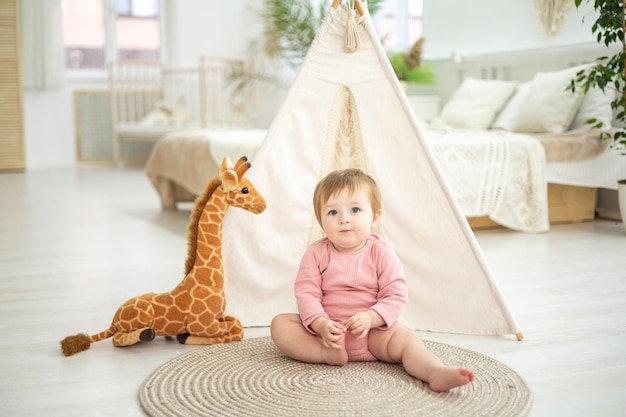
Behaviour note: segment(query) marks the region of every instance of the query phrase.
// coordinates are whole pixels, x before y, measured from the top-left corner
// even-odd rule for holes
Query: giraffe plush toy
[[[226,304],[222,258],[222,224],[224,216],[229,206],[242,208],[256,214],[261,213],[266,207],[265,201],[252,184],[244,175],[250,166],[246,157],[241,157],[234,166],[228,158],[224,158],[219,173],[210,180],[204,194],[197,198],[192,212],[188,230],[188,253],[185,265],[185,277],[172,291],[160,294],[150,293],[138,296],[127,301],[118,308],[108,329],[92,336],[81,334],[67,337],[60,342],[64,355],[69,356],[89,348],[91,343],[111,337],[115,346],[127,346],[142,342],[152,341],[157,336],[176,336],[179,342],[185,344],[214,344],[242,340],[244,328],[236,318],[224,315]]]

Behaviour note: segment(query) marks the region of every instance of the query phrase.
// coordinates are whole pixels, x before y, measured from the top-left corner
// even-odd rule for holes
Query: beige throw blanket
[[[465,130],[461,131],[451,131],[431,129],[425,131],[425,135],[465,216],[472,217],[488,216],[492,220],[511,229],[526,232],[546,232],[549,228],[547,193],[547,184],[545,178],[545,161],[544,150],[540,142],[527,136],[501,131]]]

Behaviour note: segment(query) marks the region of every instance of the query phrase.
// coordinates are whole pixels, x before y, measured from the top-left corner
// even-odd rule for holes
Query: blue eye
[[[328,215],[333,216],[337,214],[337,211],[335,210],[330,210],[328,213]]]
[[[354,214],[359,213],[361,211],[360,208],[356,207],[352,207],[354,208],[351,208],[351,212]]]

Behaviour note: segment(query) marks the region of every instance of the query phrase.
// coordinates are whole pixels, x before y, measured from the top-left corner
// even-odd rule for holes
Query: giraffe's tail
[[[60,342],[64,356],[70,356],[90,348],[91,343],[99,341],[110,337],[114,335],[115,331],[112,325],[109,329],[94,335],[90,336],[84,333],[66,337]]]

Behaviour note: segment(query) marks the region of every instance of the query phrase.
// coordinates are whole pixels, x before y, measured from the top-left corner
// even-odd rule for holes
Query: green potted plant
[[[279,62],[287,68],[294,71],[299,67],[307,52],[331,4],[331,0],[325,0],[314,6],[310,0],[265,0],[259,13],[264,25],[263,55]],[[407,84],[435,84],[435,75],[431,66],[421,63],[421,47],[425,39],[421,38],[413,44],[408,53],[398,52],[388,54],[390,62],[399,80]],[[239,77],[244,84],[254,79],[286,87],[283,80],[261,69],[249,77]],[[368,0],[367,5],[370,14],[374,15],[381,7],[383,0]]]
[[[571,84],[571,91],[575,92],[576,88],[581,88],[585,94],[592,87],[596,86],[606,93],[616,90],[615,98],[611,104],[616,116],[619,126],[615,129],[608,131],[601,121],[593,119],[588,120],[587,124],[602,131],[601,139],[613,139],[613,146],[626,147],[626,74],[625,70],[626,54],[625,24],[626,3],[621,0],[594,0],[594,8],[599,15],[592,27],[592,33],[596,35],[597,42],[607,47],[607,53],[615,51],[612,55],[608,55],[597,58],[597,64],[589,69],[579,71]],[[582,0],[573,0],[577,8],[581,5]]]
[[[401,52],[390,53],[388,56],[392,67],[397,77],[403,85],[405,92],[408,84],[434,84],[436,80],[435,74],[429,65],[422,63],[421,57],[422,53],[422,46],[425,39],[422,37],[415,42],[407,53]]]
[[[263,22],[264,30],[263,50],[265,56],[278,61],[291,70],[296,70],[300,65],[313,41],[318,30],[322,23],[331,4],[331,0],[323,0],[315,6],[311,0],[265,0],[259,14]],[[368,0],[367,5],[369,13],[373,16],[381,7],[383,0]]]
[[[614,89],[615,97],[611,104],[618,126],[608,131],[600,120],[591,119],[586,122],[594,128],[601,130],[601,139],[611,139],[613,142],[611,146],[622,150],[622,154],[626,154],[626,34],[626,3],[622,0],[593,0],[593,7],[598,16],[592,27],[592,33],[596,35],[597,42],[606,46],[608,55],[599,57],[596,65],[589,70],[578,72],[575,79],[571,83],[571,89],[573,93],[578,86],[586,93],[592,87],[596,86],[606,93]],[[622,220],[626,226],[626,178],[618,181],[618,198]],[[576,8],[580,7],[582,0],[574,0]]]

